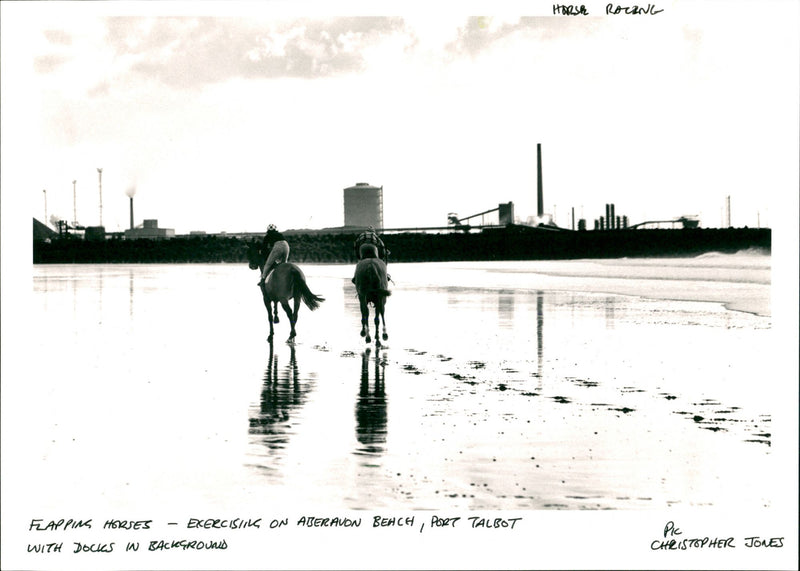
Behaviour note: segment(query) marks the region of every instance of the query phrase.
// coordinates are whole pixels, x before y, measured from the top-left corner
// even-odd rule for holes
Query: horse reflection
[[[357,449],[357,453],[363,455],[380,455],[384,452],[387,434],[387,402],[385,388],[385,377],[386,357],[377,351],[373,359],[370,358],[370,351],[366,350],[362,355],[360,385],[355,411],[356,421],[356,437],[361,446]],[[371,387],[369,369],[370,361],[374,361],[373,383]]]
[[[278,363],[278,356],[274,354],[273,345],[270,344],[269,362],[264,374],[264,379],[258,407],[253,407],[249,421],[249,434],[262,436],[261,441],[272,451],[281,450],[287,446],[292,430],[291,418],[306,401],[311,388],[308,384],[300,383],[295,347],[290,345],[290,359],[288,365],[280,369]]]

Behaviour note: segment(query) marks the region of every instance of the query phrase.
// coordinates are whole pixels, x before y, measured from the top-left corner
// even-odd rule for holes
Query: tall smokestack
[[[544,215],[543,202],[543,191],[542,168],[541,148],[541,144],[537,142],[537,214],[540,218]]]
[[[136,188],[133,184],[128,187],[125,193],[129,198],[130,224],[130,230],[135,230],[134,221],[134,215],[133,198],[136,192]]]
[[[730,199],[730,195],[728,195],[727,197],[726,195],[725,216],[725,224],[727,228],[731,228],[731,214]]]

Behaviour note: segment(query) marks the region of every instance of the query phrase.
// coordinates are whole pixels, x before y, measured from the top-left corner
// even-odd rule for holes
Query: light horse
[[[323,298],[312,293],[307,285],[304,274],[298,266],[290,262],[285,262],[276,266],[270,273],[265,283],[261,288],[264,303],[267,309],[270,328],[268,342],[272,344],[274,332],[273,323],[279,322],[277,304],[281,304],[290,322],[291,330],[287,343],[293,343],[296,336],[296,325],[301,299],[311,311],[318,308]],[[262,252],[256,243],[249,243],[247,254],[250,269],[258,269],[262,272],[266,259],[266,253]],[[293,299],[293,309],[289,304],[289,299]]]
[[[383,333],[381,337],[384,341],[388,339],[384,315],[386,299],[392,293],[388,289],[388,278],[386,264],[378,256],[377,248],[373,245],[369,247],[363,247],[362,253],[364,257],[357,263],[354,280],[360,305],[362,320],[361,336],[365,338],[366,344],[371,342],[368,323],[369,319],[369,303],[373,304],[375,312],[374,320],[376,347],[381,345],[379,337],[380,322],[383,321]]]

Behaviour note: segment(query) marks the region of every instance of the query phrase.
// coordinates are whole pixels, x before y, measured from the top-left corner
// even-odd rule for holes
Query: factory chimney
[[[730,199],[730,195],[727,194],[725,204],[725,222],[726,228],[731,228],[731,212]]]
[[[537,142],[537,215],[540,219],[544,214],[543,203],[543,192],[542,169],[541,148],[541,144]]]
[[[126,191],[126,195],[129,197],[130,225],[130,230],[135,230],[134,221],[134,215],[133,198],[136,191],[135,185],[131,185]]]

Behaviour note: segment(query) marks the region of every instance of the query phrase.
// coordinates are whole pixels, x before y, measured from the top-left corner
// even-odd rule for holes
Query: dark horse
[[[277,302],[281,304],[290,322],[291,330],[287,343],[293,343],[296,336],[295,328],[301,299],[311,311],[316,310],[324,299],[312,293],[308,287],[303,273],[298,266],[288,261],[280,264],[271,271],[265,283],[261,287],[263,300],[268,312],[270,331],[268,342],[272,343],[274,331],[273,324],[278,322]],[[247,254],[250,269],[262,270],[267,258],[267,253],[261,251],[257,243],[249,243]],[[289,304],[289,299],[293,299],[293,309]]]
[[[388,278],[386,264],[377,255],[377,250],[374,246],[370,248],[364,248],[364,258],[357,263],[354,280],[359,300],[362,318],[362,324],[361,335],[367,343],[371,342],[368,323],[369,319],[369,303],[373,304],[375,312],[374,320],[376,345],[380,347],[379,332],[380,322],[383,321],[383,333],[382,338],[385,342],[388,338],[384,315],[386,299],[391,293],[388,289]]]

